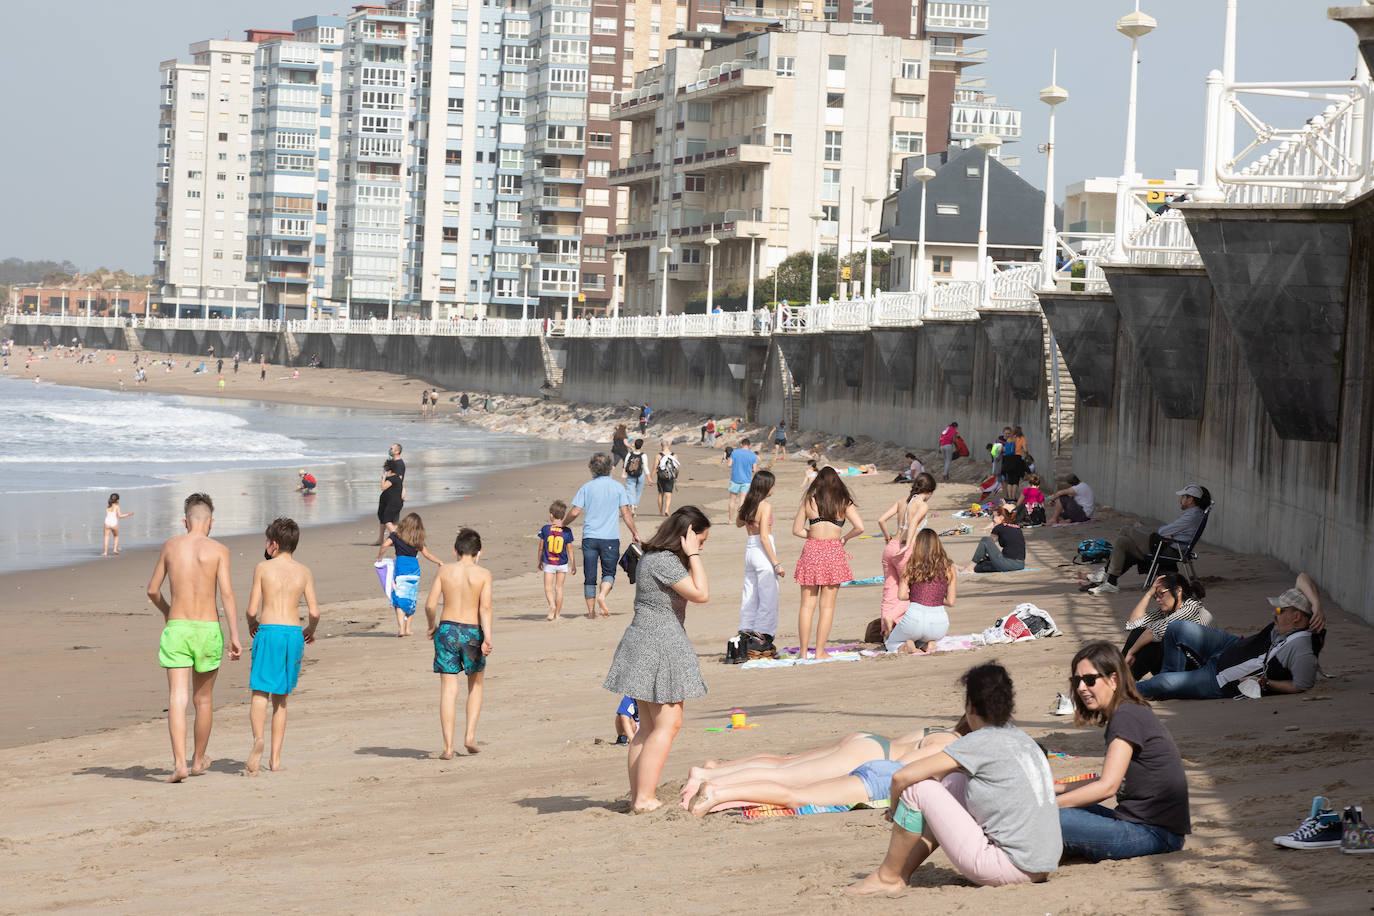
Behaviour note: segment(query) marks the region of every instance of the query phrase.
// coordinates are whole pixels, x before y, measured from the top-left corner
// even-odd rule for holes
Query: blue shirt
[[[752,451],[746,448],[736,448],[731,455],[731,484],[750,484],[754,469],[759,457]]]
[[[548,565],[567,565],[569,561],[569,547],[575,541],[571,529],[561,526],[545,525],[540,529],[539,536],[541,543],[541,562]]]
[[[584,540],[588,538],[618,540],[620,535],[619,518],[619,508],[630,504],[626,488],[608,476],[598,476],[583,485],[573,498],[572,505],[583,510],[585,517],[582,533]]]

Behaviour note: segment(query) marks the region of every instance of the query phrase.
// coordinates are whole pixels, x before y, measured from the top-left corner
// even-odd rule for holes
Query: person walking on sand
[[[260,381],[266,381],[266,365],[267,365],[265,353],[260,356]]]
[[[696,506],[684,506],[673,513],[644,545],[644,554],[638,565],[633,619],[617,647],[603,687],[617,695],[636,699],[642,725],[630,742],[627,765],[632,813],[649,812],[663,805],[657,797],[658,782],[675,737],[682,725],[684,701],[707,694],[695,651],[684,629],[687,603],[708,603],[710,595],[705,568],[701,556],[712,523]]]
[[[440,718],[444,746],[440,759],[453,759],[457,695],[460,675],[466,675],[468,684],[464,746],[469,755],[479,753],[475,732],[482,705],[486,660],[492,651],[492,577],[490,571],[478,565],[481,557],[482,543],[478,532],[469,527],[458,531],[453,548],[455,562],[442,567],[433,584],[426,600],[427,634],[434,644],[433,671],[441,675]],[[435,620],[441,598],[443,606],[442,618]]]
[[[610,478],[611,457],[603,452],[596,452],[587,464],[593,477],[578,490],[574,497],[565,525],[571,525],[582,513],[586,515],[582,531],[582,547],[584,578],[584,592],[589,618],[595,618],[599,608],[601,617],[611,616],[605,600],[614,586],[615,572],[620,553],[619,520],[623,519],[636,543],[640,542],[634,517],[629,508],[629,498],[625,488]],[[600,565],[600,578],[598,583],[597,570],[598,561]]]
[[[422,519],[417,513],[412,512],[406,515],[398,525],[388,525],[388,533],[378,553],[377,562],[381,564],[388,544],[394,549],[395,555],[389,580],[391,586],[389,596],[392,606],[395,610],[399,638],[411,636],[411,619],[417,609],[419,584],[421,575],[418,557],[421,555],[441,568],[444,564],[425,547],[426,535]]]
[[[132,512],[126,513],[122,512],[119,505],[120,497],[118,493],[111,493],[108,499],[106,513],[104,521],[104,543],[102,557],[109,556],[110,542],[113,536],[113,552],[116,556],[120,553],[119,546],[119,520],[132,516]]]
[[[833,619],[835,604],[840,584],[853,579],[844,547],[847,541],[864,533],[864,524],[848,490],[832,466],[821,469],[805,494],[793,523],[793,535],[806,539],[793,573],[801,591],[799,615],[800,659],[806,659],[812,619],[819,605],[815,647],[815,659],[829,659],[826,646]],[[846,522],[851,527],[845,532]]]
[[[737,502],[743,499],[750,486],[758,460],[758,455],[752,451],[750,439],[744,438],[739,447],[732,450],[730,456],[731,475],[728,486],[729,500],[729,516],[735,518]]]
[[[950,467],[955,455],[956,447],[956,439],[959,435],[958,422],[951,422],[941,433],[939,439],[939,450],[944,462],[942,479],[946,481],[950,479],[949,475]]]
[[[679,460],[672,451],[670,438],[664,437],[661,442],[655,466],[655,484],[658,494],[659,515],[666,517],[670,513],[672,496],[681,465]]]
[[[168,724],[173,756],[173,771],[167,782],[174,783],[205,772],[212,763],[207,753],[213,718],[213,687],[225,648],[215,598],[217,588],[223,605],[230,638],[228,652],[231,662],[241,656],[237,624],[237,607],[232,588],[228,548],[209,537],[213,521],[213,502],[206,493],[193,493],[184,500],[185,534],[177,535],[164,542],[147,589],[147,596],[165,619],[158,652],[159,663],[167,672],[169,688]],[[187,702],[194,702],[194,750],[189,770],[186,757]],[[161,595],[164,582],[169,585],[171,601]]]
[[[387,533],[387,526],[398,522],[404,505],[406,466],[401,456],[403,449],[400,443],[393,443],[388,450],[388,458],[384,463],[378,509],[379,532],[378,539],[370,546],[382,546]]]
[[[282,771],[281,754],[287,718],[287,698],[294,689],[299,676],[305,645],[313,643],[320,616],[310,569],[294,559],[293,553],[299,543],[300,529],[293,519],[278,517],[266,529],[265,560],[256,566],[246,615],[251,644],[250,689],[252,693],[250,716],[253,744],[244,769],[251,775],[257,774],[265,747],[265,732],[269,700],[272,707],[270,771]],[[310,622],[302,629],[299,617],[299,604],[304,598]]]

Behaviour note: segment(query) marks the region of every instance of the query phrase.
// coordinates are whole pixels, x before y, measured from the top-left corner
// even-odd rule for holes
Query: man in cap
[[[1252,698],[1279,693],[1301,693],[1314,686],[1318,664],[1317,655],[1324,640],[1325,621],[1317,588],[1307,573],[1299,574],[1294,587],[1266,600],[1274,609],[1274,620],[1258,633],[1248,637],[1240,637],[1190,621],[1177,620],[1170,623],[1163,644],[1163,665],[1159,674],[1136,684],[1141,694],[1148,699],[1203,699],[1233,697],[1243,694]],[[1190,653],[1199,666],[1196,670],[1187,670]]]
[[[1200,485],[1190,484],[1177,492],[1181,513],[1174,521],[1162,526],[1155,532],[1149,532],[1138,524],[1123,528],[1112,542],[1113,549],[1105,568],[1088,575],[1089,594],[1100,595],[1119,592],[1118,579],[1131,565],[1148,564],[1159,541],[1167,539],[1183,549],[1188,546],[1205,518],[1205,511],[1211,503],[1210,493]]]

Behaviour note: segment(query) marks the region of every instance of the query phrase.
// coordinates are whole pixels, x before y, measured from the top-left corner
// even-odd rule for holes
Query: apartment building
[[[206,40],[189,45],[190,61],[168,60],[161,63],[160,105],[153,261],[158,288],[154,292],[154,309],[162,314],[230,316],[240,309],[257,310],[257,288],[247,277],[246,260],[248,230],[252,100],[255,45],[254,41]]]
[[[626,218],[607,244],[626,252],[626,314],[653,313],[661,309],[666,281],[669,312],[683,311],[688,295],[703,290],[714,259],[715,288],[738,287],[775,266],[790,253],[822,246],[846,255],[862,248],[879,215],[874,204],[900,183],[902,158],[926,150],[929,43],[889,32],[882,23],[836,22],[795,17],[777,29],[683,35],[693,46],[670,49],[662,65],[638,73],[634,90],[617,95],[610,117],[628,126],[630,153],[609,176],[611,185],[627,190]]]
[[[995,95],[989,92],[984,78],[965,76],[966,69],[985,63],[988,58],[988,49],[971,46],[967,43],[986,35],[990,27],[990,0],[927,0],[921,7],[921,34],[929,39],[931,64],[930,81],[939,98],[952,98],[947,115],[949,147],[968,147],[976,137],[987,134],[997,136],[1008,144],[1021,138],[1021,113],[1019,109],[999,103]],[[1003,163],[1013,169],[1019,166],[1019,157],[999,153]],[[944,151],[945,146],[931,148],[932,153]],[[939,112],[942,123],[946,116],[944,112]]]

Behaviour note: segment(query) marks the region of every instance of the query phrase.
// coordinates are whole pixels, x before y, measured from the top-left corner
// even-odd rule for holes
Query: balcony
[[[699,70],[694,80],[678,87],[676,93],[678,100],[690,99],[694,101],[717,98],[725,98],[739,94],[773,88],[776,84],[776,74],[766,61],[734,60]]]
[[[939,39],[932,39],[930,53],[932,61],[940,61],[956,63],[961,66],[965,66],[983,63],[988,58],[988,50],[984,48],[972,48],[960,45],[954,42],[946,42]]]
[[[522,235],[527,237],[557,239],[580,238],[582,233],[580,225],[572,224],[528,222],[522,225]]]
[[[767,24],[792,19],[800,19],[800,9],[783,7],[766,7],[762,8],[751,6],[735,4],[726,4],[723,10],[723,15],[726,22],[746,23],[761,27]]]
[[[950,135],[952,139],[972,139],[985,133],[1007,139],[1016,140],[1022,138],[1020,109],[988,103],[976,103],[958,102],[951,109]]]
[[[766,166],[771,163],[772,151],[771,147],[758,143],[750,143],[748,138],[739,138],[728,141],[715,141],[718,148],[677,157],[673,161],[674,167],[711,168],[732,168]]]
[[[925,79],[899,77],[893,77],[892,86],[892,95],[897,96],[927,96],[929,92],[929,82]]]
[[[585,170],[581,169],[557,168],[537,168],[527,168],[525,173],[533,180],[581,183],[585,180]]]
[[[540,137],[531,142],[529,147],[535,155],[548,153],[555,154],[581,154],[585,152],[586,144],[585,139]]]
[[[989,3],[984,0],[958,0],[958,2],[944,2],[944,0],[932,0],[926,3],[925,27],[928,34],[935,35],[954,35],[969,36],[985,34],[989,29]]]
[[[656,180],[662,167],[655,160],[655,153],[651,151],[636,154],[625,160],[622,167],[610,170],[606,182],[611,186],[621,186],[649,180]]]
[[[670,279],[689,282],[706,280],[707,268],[706,264],[677,262],[669,264],[668,271]]]
[[[580,212],[583,207],[583,199],[579,196],[560,196],[556,194],[545,194],[533,198],[532,202],[535,209],[549,210],[567,212]]]
[[[614,93],[610,111],[611,120],[630,120],[649,117],[657,112],[664,98],[663,86],[661,82],[655,82],[631,91]]]

